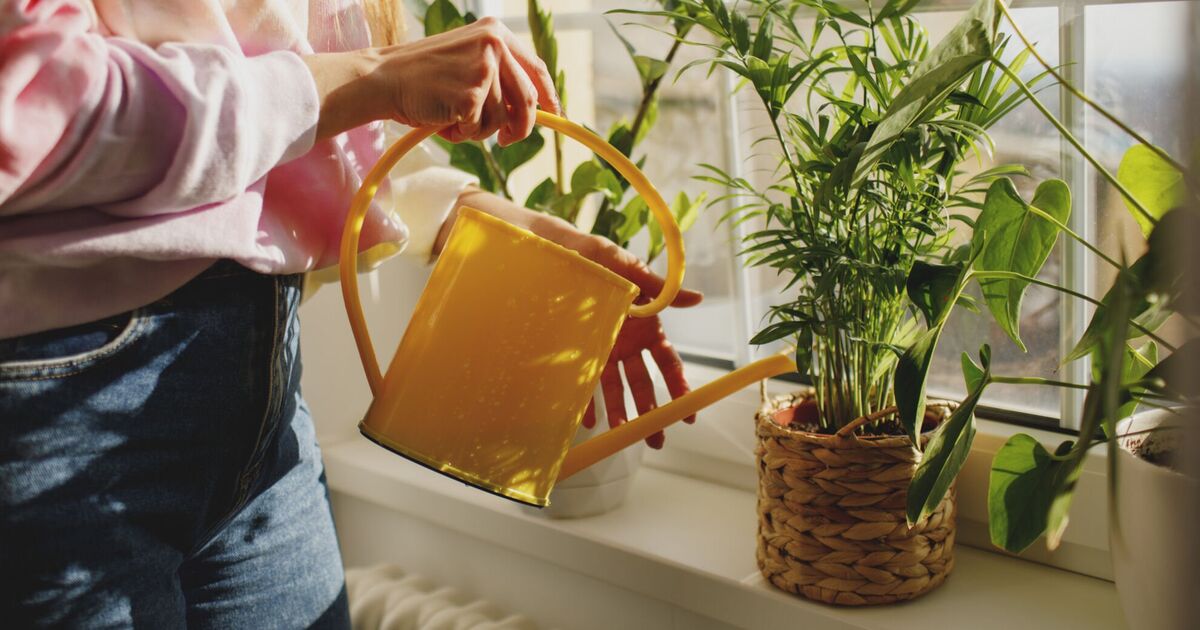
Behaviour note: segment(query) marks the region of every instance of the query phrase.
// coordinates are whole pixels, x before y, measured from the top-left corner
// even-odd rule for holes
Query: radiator
[[[407,574],[396,565],[379,565],[373,567],[348,569],[346,573],[347,589],[353,628],[360,630],[539,630],[538,626],[526,617],[509,614],[490,602],[471,598],[452,588],[441,586],[421,576]]]

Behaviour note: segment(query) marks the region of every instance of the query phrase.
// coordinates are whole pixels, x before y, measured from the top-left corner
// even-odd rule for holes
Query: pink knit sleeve
[[[117,216],[143,216],[182,211],[226,200],[242,193],[275,166],[306,153],[313,144],[319,106],[313,78],[298,55],[284,51],[247,58],[239,52],[215,45],[167,44],[153,48],[130,40],[98,35],[89,5],[78,0],[0,0],[0,216],[89,206]]]

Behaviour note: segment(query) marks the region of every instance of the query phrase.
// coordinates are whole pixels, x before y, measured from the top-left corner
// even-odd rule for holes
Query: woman
[[[347,627],[348,619],[341,568],[310,417],[300,395],[296,312],[301,272],[333,265],[348,199],[381,150],[380,119],[414,126],[438,125],[452,142],[498,135],[506,145],[530,134],[536,106],[557,112],[557,98],[543,64],[500,23],[489,20],[408,45],[394,45],[396,7],[331,0],[221,3],[213,0],[0,0],[0,585],[0,619],[17,627],[52,625],[229,628]],[[476,190],[460,173],[417,160],[392,182],[401,218],[374,207],[364,230],[363,249],[405,251],[427,261],[441,250],[457,208],[467,203],[577,250],[655,293],[662,280],[609,242]],[[686,389],[678,362],[655,321],[627,325],[602,380],[610,418],[625,419],[618,362],[622,362],[639,411],[655,405],[641,350],[649,348],[675,396]],[[685,291],[676,304],[693,305],[701,296]]]

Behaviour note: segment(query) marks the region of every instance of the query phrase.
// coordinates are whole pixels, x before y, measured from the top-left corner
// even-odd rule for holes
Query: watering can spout
[[[662,406],[652,410],[631,421],[610,430],[570,449],[560,469],[558,481],[563,480],[617,452],[638,442],[669,426],[758,381],[795,371],[796,365],[790,353],[780,353],[746,365]]]

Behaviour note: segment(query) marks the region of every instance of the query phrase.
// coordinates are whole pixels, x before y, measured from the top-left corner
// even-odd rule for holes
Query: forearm
[[[380,90],[372,85],[382,52],[377,49],[364,49],[348,52],[315,54],[302,57],[313,77],[317,89],[320,111],[316,134],[318,140],[325,139],[384,117],[386,113],[386,108],[379,97]]]

